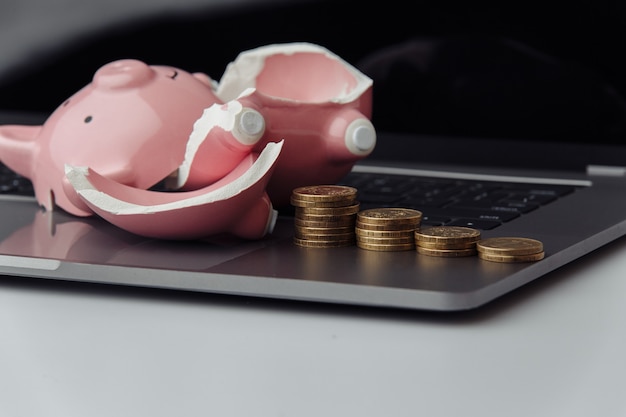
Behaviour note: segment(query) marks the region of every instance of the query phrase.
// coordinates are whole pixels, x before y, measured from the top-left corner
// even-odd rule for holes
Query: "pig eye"
[[[178,75],[178,71],[174,71],[173,74],[170,75],[170,78],[175,79],[176,79]]]
[[[88,116],[84,119],[84,123],[90,123],[92,120],[93,119],[91,115],[89,116]]]
[[[62,107],[63,107],[67,106],[70,102],[70,101],[69,99],[65,101],[62,105]]]

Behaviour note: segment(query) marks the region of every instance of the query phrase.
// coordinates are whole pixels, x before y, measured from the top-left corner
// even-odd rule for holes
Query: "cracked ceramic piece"
[[[219,83],[202,73],[190,73],[174,67],[149,65],[134,59],[114,61],[97,70],[92,81],[59,106],[41,126],[10,125],[0,126],[0,161],[32,181],[38,202],[49,211],[57,206],[76,216],[96,215],[132,233],[158,238],[191,239],[226,233],[249,239],[257,239],[271,232],[276,215],[275,205],[287,205],[292,188],[303,185],[336,182],[348,172],[357,161],[369,155],[375,146],[376,134],[371,122],[371,80],[329,51],[317,45],[295,43],[265,46],[245,52],[229,65]],[[174,190],[166,192],[150,190],[156,183],[171,183]]]

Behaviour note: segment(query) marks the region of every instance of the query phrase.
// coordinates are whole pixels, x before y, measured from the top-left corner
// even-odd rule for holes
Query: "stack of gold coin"
[[[357,246],[364,249],[378,251],[391,251],[412,250],[415,246],[414,233],[421,226],[422,212],[416,210],[404,208],[376,208],[360,211],[357,215],[355,229]]]
[[[418,253],[431,256],[448,257],[459,257],[477,255],[477,243],[480,239],[481,233],[479,230],[467,227],[453,226],[434,226],[415,232],[415,242]]]
[[[294,243],[300,246],[318,248],[348,246],[355,244],[355,219],[360,206],[356,200],[357,190],[353,187],[334,185],[318,185],[295,188],[292,192],[290,203],[295,207],[295,224]]]
[[[542,242],[531,238],[515,237],[496,237],[480,240],[477,244],[478,256],[482,259],[495,262],[504,262],[508,263],[519,262],[533,262],[543,259],[545,255]]]

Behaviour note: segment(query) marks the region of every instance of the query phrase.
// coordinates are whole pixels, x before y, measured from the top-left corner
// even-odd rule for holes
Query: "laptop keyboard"
[[[400,207],[417,209],[423,213],[422,224],[437,226],[442,225],[465,226],[483,230],[493,229],[520,216],[537,209],[575,191],[577,186],[546,184],[535,184],[455,179],[447,179],[387,174],[351,172],[338,184],[356,187],[361,209],[384,207]],[[0,163],[0,194],[34,196],[32,184],[29,180],[15,173]]]
[[[470,227],[483,230],[490,230],[552,202],[559,198],[575,191],[577,187],[557,184],[543,184],[434,178],[387,174],[352,172],[339,183],[357,188],[361,209],[381,207],[402,207],[420,210],[423,214],[422,224],[436,226],[445,225]]]

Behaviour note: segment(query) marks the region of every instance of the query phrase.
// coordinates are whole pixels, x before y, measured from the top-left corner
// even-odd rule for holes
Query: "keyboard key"
[[[468,227],[481,230],[490,230],[499,226],[503,223],[500,222],[487,220],[483,220],[462,218],[458,218],[446,224],[446,225],[451,226],[457,226]]]
[[[503,202],[480,201],[476,202],[465,202],[455,203],[447,207],[451,209],[453,208],[481,210],[493,212],[525,213],[527,213],[538,208],[538,204],[519,202],[511,202],[507,201]]]
[[[484,230],[489,230],[537,209],[575,191],[577,187],[558,184],[530,184],[492,181],[481,181],[457,179],[445,179],[398,175],[352,172],[340,184],[354,186],[358,191],[358,197],[362,209],[382,207],[402,207],[420,210],[423,214],[422,223],[426,225],[450,225],[471,227]]]
[[[497,211],[484,209],[482,210],[469,208],[447,207],[442,209],[430,208],[426,208],[422,210],[425,213],[442,217],[455,218],[467,218],[479,220],[484,220],[500,222],[501,223],[510,221],[520,216],[522,214],[517,211]],[[410,207],[415,209],[417,207]]]

